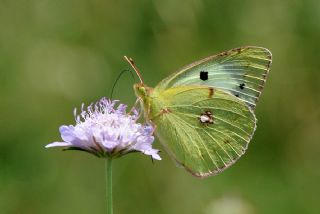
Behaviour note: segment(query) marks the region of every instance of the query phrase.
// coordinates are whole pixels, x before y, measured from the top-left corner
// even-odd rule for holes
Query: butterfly
[[[171,157],[193,175],[199,177],[205,177],[218,174],[233,164],[244,154],[255,131],[257,121],[254,111],[267,77],[272,60],[272,53],[266,48],[251,46],[247,46],[234,49],[202,59],[184,67],[161,81],[154,89],[144,84],[140,73],[132,59],[125,56],[125,58],[137,73],[141,83],[134,84],[134,91],[144,111],[145,119],[155,125],[155,134]]]

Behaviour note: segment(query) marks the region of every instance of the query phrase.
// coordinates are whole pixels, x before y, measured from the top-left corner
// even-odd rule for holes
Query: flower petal
[[[70,125],[69,126],[63,125],[61,126],[60,126],[59,130],[61,134],[61,138],[66,142],[70,142],[74,140],[75,138],[74,130],[74,126]]]
[[[57,147],[61,147],[72,146],[72,144],[67,142],[53,142],[53,143],[46,145],[45,148]]]
[[[153,149],[148,149],[150,150],[145,150],[141,152],[144,153],[144,154],[152,156],[152,158],[157,160],[161,160],[161,158],[158,154],[159,150]]]
[[[160,155],[157,154],[159,153],[153,153],[152,156],[152,158],[158,160],[162,160],[160,156]]]

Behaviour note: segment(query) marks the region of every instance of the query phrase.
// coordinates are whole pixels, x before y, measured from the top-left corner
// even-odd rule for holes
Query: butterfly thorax
[[[159,113],[164,105],[163,100],[158,98],[158,94],[154,88],[149,87],[145,85],[142,83],[137,83],[139,84],[134,84],[134,90],[137,97],[140,98],[141,105],[143,110],[144,110],[145,115],[145,119],[153,121],[154,117],[159,115]]]

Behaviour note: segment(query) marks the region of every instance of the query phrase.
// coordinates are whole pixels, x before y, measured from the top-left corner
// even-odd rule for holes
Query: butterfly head
[[[147,86],[142,83],[138,83],[133,85],[136,96],[144,100],[147,97],[149,97],[151,92],[152,92],[152,88],[151,88]]]

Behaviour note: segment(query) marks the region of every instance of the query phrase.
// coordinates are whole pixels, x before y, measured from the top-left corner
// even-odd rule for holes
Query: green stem
[[[113,205],[112,188],[112,158],[107,157],[106,160],[106,190],[107,208],[107,214],[113,214]]]

